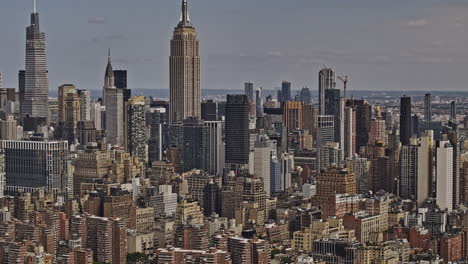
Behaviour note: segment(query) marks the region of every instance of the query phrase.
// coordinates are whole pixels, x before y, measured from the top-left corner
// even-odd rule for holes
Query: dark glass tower
[[[291,101],[291,83],[287,81],[283,81],[282,83],[281,92],[281,102]]]
[[[216,121],[217,119],[217,103],[212,100],[208,100],[201,103],[201,116],[202,120],[209,121]]]
[[[402,145],[405,146],[410,144],[410,139],[412,136],[412,130],[411,101],[411,97],[403,96],[402,98],[401,96],[400,111],[400,140]]]
[[[227,164],[248,164],[249,160],[249,103],[246,95],[228,95],[225,110],[226,121],[225,122],[225,136],[226,140],[225,153],[225,159]]]
[[[427,93],[429,94],[425,94],[424,101],[424,120],[428,122],[432,121],[432,99],[431,94]]]
[[[127,80],[127,71],[125,70],[114,70],[114,84],[116,88],[121,89],[122,89],[123,94],[124,102],[128,102],[132,95],[131,94],[131,89],[128,89]]]

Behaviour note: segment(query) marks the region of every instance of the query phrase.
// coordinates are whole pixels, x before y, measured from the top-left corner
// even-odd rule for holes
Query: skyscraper
[[[457,102],[453,101],[450,104],[450,120],[454,122],[457,120],[457,112],[456,103]]]
[[[453,148],[449,141],[446,138],[437,142],[436,157],[436,171],[437,183],[436,198],[437,204],[441,210],[445,210],[452,211],[453,207]]]
[[[343,146],[341,139],[343,136],[342,130],[344,125],[342,121],[343,121],[344,109],[344,103],[342,102],[340,90],[335,88],[325,89],[325,115],[330,115],[334,116],[334,130],[335,128],[334,137],[334,141],[340,143],[341,149]]]
[[[302,129],[303,121],[303,103],[298,101],[287,101],[284,103],[283,110],[283,122],[287,129],[288,134],[293,132],[294,130],[298,130]]]
[[[432,98],[430,93],[426,93],[424,99],[424,120],[428,122],[432,121]]]
[[[127,108],[128,113],[127,116],[127,151],[133,156],[138,157],[141,162],[147,162],[148,158],[146,129],[145,110],[145,100],[144,96],[137,96],[132,98],[128,101]]]
[[[201,104],[201,119],[205,121],[216,121],[217,119],[217,103],[212,100],[206,100],[208,101],[203,101]]]
[[[207,153],[207,159],[208,163],[207,172],[214,175],[221,175],[224,167],[225,157],[225,149],[224,144],[222,138],[222,133],[224,121],[205,121],[204,124],[209,128],[208,133],[209,133],[208,140],[209,138]]]
[[[411,106],[411,97],[403,96],[402,98],[401,96],[400,113],[400,140],[402,145],[409,145],[410,141],[410,139],[412,136],[412,127]]]
[[[24,95],[24,99],[21,103],[21,115],[23,118],[28,115],[35,117],[48,117],[48,77],[45,42],[45,33],[40,31],[39,16],[35,9],[31,15],[31,25],[26,28],[26,49],[25,72]]]
[[[410,199],[415,200],[417,195],[417,188],[418,178],[417,180],[418,172],[418,147],[416,139],[412,138],[409,145],[402,146],[401,150],[400,165],[400,195],[402,199]]]
[[[225,112],[226,117],[225,126],[225,140],[226,138],[225,156],[227,164],[234,164],[243,165],[248,164],[249,160],[250,141],[249,120],[249,102],[246,95],[227,95],[227,102]]]
[[[307,103],[311,103],[311,99],[312,95],[311,97],[311,92],[309,88],[305,87],[303,87],[300,92],[300,100],[303,102]]]
[[[190,117],[199,119],[201,114],[200,73],[200,67],[199,44],[196,31],[190,21],[188,11],[188,5],[187,0],[183,0],[182,5],[182,14],[181,19],[174,31],[171,42],[170,55],[170,121],[173,122],[181,121]]]
[[[370,124],[371,117],[372,113],[371,109],[371,105],[367,102],[363,100],[355,100],[351,102],[352,106],[356,112],[356,147],[355,152],[359,153],[362,147],[366,147],[369,143],[373,144],[373,142],[369,142]]]
[[[429,130],[424,132],[422,136],[418,140],[418,158],[417,165],[418,163],[417,176],[417,190],[416,195],[418,205],[421,205],[428,198],[432,197],[433,169],[433,159],[434,137],[434,132],[431,130]]]
[[[344,132],[343,139],[344,143],[343,150],[344,157],[345,159],[350,158],[352,158],[355,152],[356,146],[356,111],[355,111],[350,107],[346,107],[344,113]]]
[[[256,117],[262,117],[263,115],[263,90],[260,86],[255,92],[255,99],[256,113]]]
[[[330,115],[320,115],[318,116],[317,129],[317,148],[324,147],[327,142],[334,142],[334,116]]]
[[[276,144],[272,141],[265,135],[258,135],[256,140],[254,143],[254,173],[257,177],[262,178],[264,183],[264,187],[267,197],[270,197],[271,189],[270,180],[271,174],[270,169],[271,171],[271,160],[274,153],[276,149]]]
[[[200,169],[206,171],[208,170],[208,157],[209,149],[208,151],[209,137],[209,128],[205,125],[203,121],[199,120],[190,119],[186,119],[183,123],[183,148],[182,146],[183,158],[184,172],[189,171],[195,169]]]
[[[283,81],[282,83],[281,92],[281,103],[292,100],[291,99],[291,83],[287,81]]]
[[[244,86],[245,94],[251,102],[255,102],[255,93],[254,84],[252,82],[248,82],[244,84]]]
[[[326,112],[326,107],[325,90],[330,89],[335,89],[336,85],[335,74],[333,70],[329,68],[323,68],[319,73],[319,115],[326,115],[325,110]]]
[[[108,63],[106,69],[104,85],[103,89],[104,91],[103,103],[106,108],[106,115],[105,122],[106,136],[109,144],[115,145],[124,146],[124,124],[123,111],[124,107],[122,90],[115,87],[114,78],[114,73],[112,67],[110,55],[110,50],[109,52],[108,59]]]

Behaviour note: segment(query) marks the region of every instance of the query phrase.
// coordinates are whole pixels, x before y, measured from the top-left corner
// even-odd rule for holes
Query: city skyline
[[[394,1],[390,3],[361,0],[348,3],[309,1],[299,1],[293,5],[277,1],[260,0],[252,3],[243,0],[234,2],[203,0],[192,3],[192,12],[199,30],[202,60],[202,89],[240,89],[245,81],[252,81],[255,85],[270,89],[279,86],[282,80],[291,81],[295,90],[307,85],[315,91],[318,81],[315,72],[324,65],[334,68],[338,75],[351,75],[350,90],[464,90],[468,79],[463,73],[467,71],[464,43],[468,41],[465,36],[466,28],[464,23],[467,4],[460,1],[411,1]],[[166,40],[179,16],[180,1],[159,1],[155,3],[144,1],[137,5],[114,0],[111,6],[107,0],[99,3],[42,1],[38,2],[38,11],[41,15],[42,30],[47,34],[50,83],[51,91],[63,83],[75,83],[79,88],[97,90],[101,85],[103,51],[110,47],[114,50],[115,67],[129,70],[129,81],[131,88],[145,88],[168,89],[169,83],[167,60],[169,53],[169,46]],[[24,16],[32,11],[32,1],[7,1],[2,9],[0,21],[6,26],[0,30],[3,36],[7,36],[0,53],[4,87],[17,87],[17,70],[24,68],[22,45],[23,36],[18,29],[28,24]],[[135,19],[123,14],[128,11],[140,13]],[[276,19],[281,16],[289,19]],[[326,20],[326,27],[321,23]]]

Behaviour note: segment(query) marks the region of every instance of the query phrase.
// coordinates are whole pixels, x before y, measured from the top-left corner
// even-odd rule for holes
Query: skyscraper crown
[[[180,23],[179,21],[178,27],[193,27],[193,26],[190,22],[190,20],[188,10],[188,4],[187,0],[183,0],[182,3],[182,9]]]
[[[114,87],[114,74],[111,61],[110,49],[109,48],[108,55],[108,61],[105,74],[105,87]]]

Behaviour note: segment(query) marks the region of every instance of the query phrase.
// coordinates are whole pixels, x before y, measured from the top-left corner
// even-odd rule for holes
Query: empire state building
[[[182,15],[180,21],[174,31],[171,42],[170,53],[170,122],[177,122],[189,118],[194,118],[199,119],[201,114],[200,73],[200,67],[199,44],[196,31],[189,18],[187,0],[183,0],[182,5]]]

